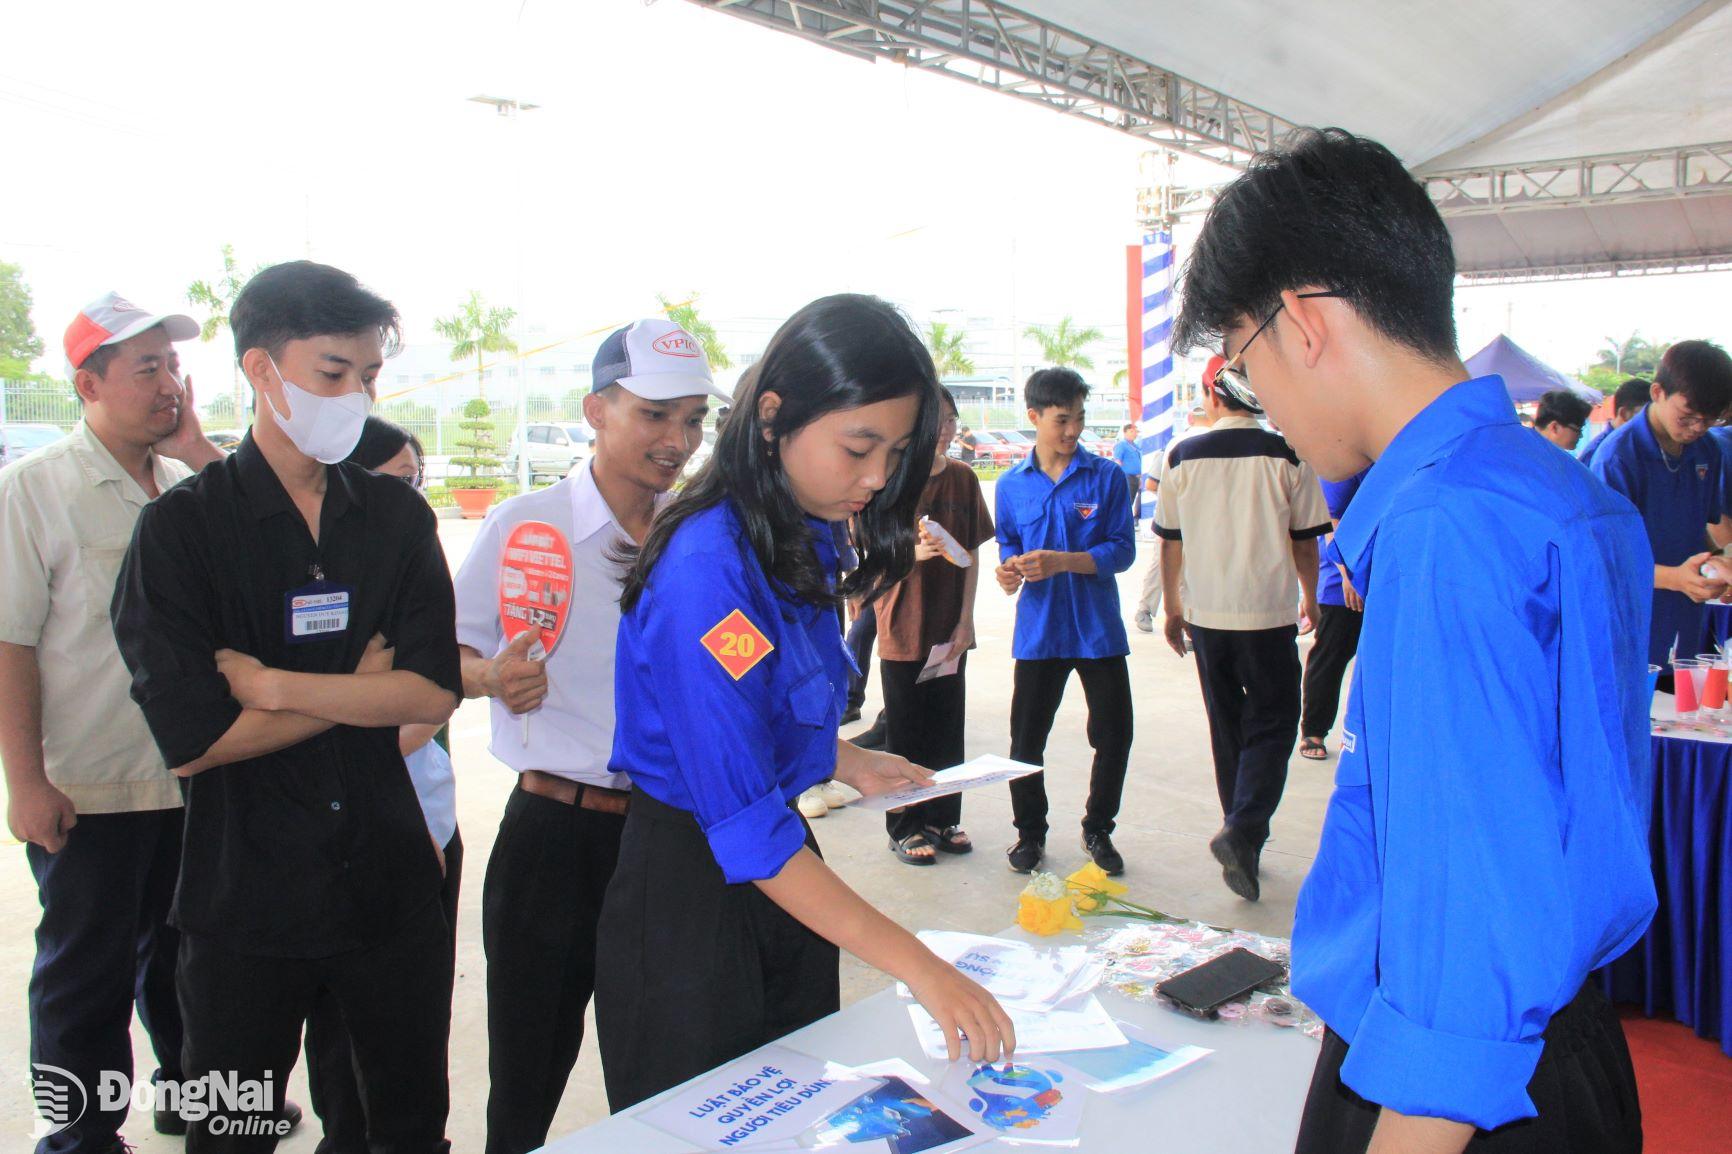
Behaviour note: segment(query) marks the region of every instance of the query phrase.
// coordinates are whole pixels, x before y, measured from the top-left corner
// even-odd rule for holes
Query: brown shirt
[[[960,620],[967,572],[941,555],[918,563],[910,576],[887,592],[877,604],[879,650],[882,661],[925,661],[932,646],[949,640]],[[918,513],[943,526],[966,549],[973,551],[994,535],[993,523],[978,480],[968,465],[949,459],[940,473],[927,480]]]

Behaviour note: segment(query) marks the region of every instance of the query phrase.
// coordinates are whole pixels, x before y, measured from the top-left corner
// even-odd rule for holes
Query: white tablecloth
[[[1293,1149],[1300,1115],[1319,1048],[1317,1043],[1296,1030],[1258,1022],[1229,1023],[1199,1021],[1156,1005],[1103,991],[1099,996],[1113,1016],[1144,1027],[1170,1046],[1199,1045],[1216,1051],[1207,1058],[1152,1085],[1114,1095],[1089,1093],[1079,1150],[1086,1154],[1127,1154],[1136,1150],[1207,1151],[1213,1154],[1285,1154]],[[917,1043],[904,1003],[890,988],[781,1039],[780,1045],[816,1057],[855,1066],[894,1057],[909,1062],[936,1083],[942,1080],[945,1064],[926,1059]],[[687,1154],[697,1148],[634,1119],[633,1110],[550,1142],[544,1149],[549,1154]],[[1027,1151],[1032,1148],[996,1141],[974,1149]],[[1002,936],[1039,941],[1013,929]],[[1050,944],[1075,940],[1067,935],[1043,940]]]

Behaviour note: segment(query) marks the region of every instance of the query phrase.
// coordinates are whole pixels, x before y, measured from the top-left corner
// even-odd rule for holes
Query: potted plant
[[[494,430],[489,402],[478,396],[465,404],[459,424],[461,435],[455,443],[462,453],[451,458],[450,465],[465,471],[447,482],[453,498],[465,519],[482,519],[495,499],[502,480],[500,473],[502,462],[494,443]]]

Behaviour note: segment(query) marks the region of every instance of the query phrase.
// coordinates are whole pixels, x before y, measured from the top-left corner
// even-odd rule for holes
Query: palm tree
[[[963,350],[968,335],[961,329],[952,330],[945,322],[933,321],[926,332],[926,346],[934,362],[937,374],[941,378],[948,376],[969,376],[975,373],[975,364]]]
[[[1609,336],[1604,338],[1606,347],[1599,356],[1603,364],[1609,360],[1615,372],[1622,374],[1622,365],[1625,358],[1636,351],[1638,345],[1644,343],[1638,332],[1632,334],[1627,340],[1621,341]]]
[[[1043,361],[1054,367],[1072,367],[1080,369],[1093,369],[1094,363],[1082,350],[1088,345],[1102,339],[1102,332],[1096,327],[1076,328],[1071,317],[1066,315],[1055,327],[1032,325],[1025,330],[1025,336],[1035,340],[1041,347]]]
[[[229,311],[247,281],[268,266],[261,264],[244,276],[239,272],[232,244],[222,245],[222,274],[213,281],[197,279],[188,286],[186,294],[189,304],[204,307],[207,315],[201,326],[200,339],[206,343],[213,341],[221,332],[229,327]],[[237,421],[245,409],[238,363],[230,363],[234,395],[234,411]]]
[[[699,316],[696,306],[698,294],[692,291],[683,302],[673,303],[665,294],[657,293],[657,299],[668,318],[698,340],[712,371],[731,368],[733,363],[721,342],[713,325]]]
[[[469,297],[456,315],[434,321],[435,332],[452,342],[451,360],[455,362],[475,357],[479,397],[485,398],[484,376],[485,368],[484,354],[515,353],[519,348],[508,332],[516,314],[514,308],[487,306],[478,290],[471,290]]]

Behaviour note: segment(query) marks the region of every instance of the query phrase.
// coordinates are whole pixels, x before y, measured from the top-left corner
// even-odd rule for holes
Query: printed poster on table
[[[855,1077],[871,1079],[872,1088],[825,1117],[789,1142],[753,1147],[762,1154],[778,1151],[830,1150],[852,1154],[951,1154],[989,1141],[993,1135],[982,1125],[968,1121],[968,1111],[938,1097],[923,1074],[904,1061],[894,1059],[850,1071]]]
[[[1007,1143],[1034,1145],[1075,1146],[1079,1141],[1087,1078],[1063,1063],[1041,1055],[1004,1064],[963,1062],[954,1065],[939,1086],[945,1096],[965,1105],[972,1121],[984,1125]]]
[[[861,1078],[842,1068],[774,1045],[728,1065],[675,1092],[670,1098],[636,1115],[640,1120],[705,1150],[758,1149],[771,1144],[784,1144],[884,1083],[882,1079]]]

